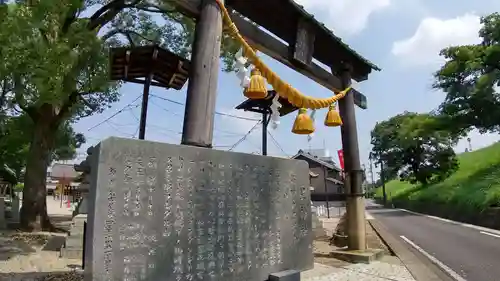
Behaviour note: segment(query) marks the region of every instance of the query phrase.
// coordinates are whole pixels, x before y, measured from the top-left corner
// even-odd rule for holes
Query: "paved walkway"
[[[47,211],[50,217],[51,216],[55,216],[72,215],[72,208],[67,208],[67,204],[64,200],[62,205],[61,207],[61,203],[60,199],[55,199],[52,197],[47,197]]]
[[[315,263],[314,268],[308,271],[302,272],[302,280],[305,281],[381,281],[386,281],[390,280],[395,281],[416,281],[404,266],[381,261],[377,261],[370,264],[355,264],[339,267],[333,267]]]
[[[370,264],[349,264],[334,266],[329,266],[315,262],[313,269],[306,271],[302,273],[302,280],[305,281],[385,281],[416,281],[408,270],[396,256],[385,256],[379,261],[373,262]],[[328,219],[324,218],[320,218],[328,235],[332,234],[337,225],[339,218],[334,218]],[[375,219],[370,214],[366,213],[366,219],[368,220]]]

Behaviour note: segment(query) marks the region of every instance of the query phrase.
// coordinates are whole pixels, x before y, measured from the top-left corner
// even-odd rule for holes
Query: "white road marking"
[[[433,256],[428,253],[409,239],[404,236],[399,236],[406,242],[417,250],[422,254],[432,261],[432,262],[438,266],[443,270],[448,273],[451,277],[457,281],[468,281],[465,279],[457,273],[443,263]]]
[[[491,236],[498,238],[500,238],[500,235],[495,234],[487,232],[481,231],[479,232],[482,234],[483,234]]]
[[[464,223],[459,222],[439,217],[424,214],[404,209],[398,209],[398,210],[410,213],[421,216],[423,216],[437,220],[439,220],[445,222],[463,226],[464,227],[475,229],[483,232],[487,232],[491,234],[498,235],[500,236],[500,231],[498,230],[488,228],[470,224]]]

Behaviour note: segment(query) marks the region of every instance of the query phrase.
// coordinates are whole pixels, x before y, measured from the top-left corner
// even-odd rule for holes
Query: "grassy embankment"
[[[392,200],[395,202],[402,201],[410,204],[415,203],[424,203],[427,205],[446,205],[451,207],[456,210],[462,209],[466,212],[480,212],[491,207],[500,207],[500,142],[493,145],[479,150],[458,155],[460,165],[459,169],[450,177],[444,181],[439,183],[426,186],[418,185],[414,185],[396,180],[391,181],[386,184],[386,189],[388,201]],[[382,198],[382,190],[380,187],[376,192],[376,198]]]

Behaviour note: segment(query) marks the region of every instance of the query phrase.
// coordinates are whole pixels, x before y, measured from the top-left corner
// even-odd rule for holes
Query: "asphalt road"
[[[453,279],[460,281],[500,281],[500,233],[471,228],[458,224],[418,215],[396,209],[384,209],[367,203],[367,209],[372,216],[380,222],[389,232],[415,251],[419,248],[431,256],[421,254],[422,257],[433,258],[445,268],[451,269],[451,274],[455,273],[460,276]]]

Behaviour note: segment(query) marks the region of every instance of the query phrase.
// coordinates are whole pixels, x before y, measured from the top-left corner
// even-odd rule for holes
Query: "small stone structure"
[[[324,229],[322,221],[318,218],[317,214],[313,212],[312,215],[312,227],[314,235],[314,238],[317,238],[327,236],[326,230]]]
[[[83,259],[83,252],[84,230],[84,225],[87,220],[87,214],[80,214],[73,217],[73,222],[70,233],[66,239],[65,244],[63,248],[61,248],[61,256],[66,258],[75,259]]]
[[[84,231],[84,225],[87,221],[88,207],[88,195],[90,184],[90,167],[88,163],[93,149],[91,146],[87,151],[89,156],[80,165],[75,165],[74,170],[78,172],[82,172],[81,176],[81,182],[76,190],[81,196],[79,201],[73,211],[73,220],[69,235],[66,240],[65,244],[61,251],[60,256],[67,258],[75,258],[82,259],[83,263]]]
[[[311,216],[310,196],[307,163],[302,161],[220,151],[194,147],[112,137],[99,144],[92,159],[92,177],[89,198],[89,209],[85,248],[85,281],[124,280],[225,280],[262,281],[282,276],[279,280],[287,280],[286,276],[297,277],[293,271],[279,273],[288,270],[306,270],[313,267]]]

